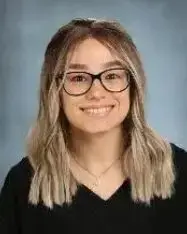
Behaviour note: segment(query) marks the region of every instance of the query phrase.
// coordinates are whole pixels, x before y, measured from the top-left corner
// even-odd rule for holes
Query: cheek
[[[130,102],[129,93],[126,89],[127,92],[123,92],[123,93],[116,94],[116,97],[115,98],[118,103],[118,104],[120,115],[126,116],[128,112],[130,107]]]
[[[77,97],[75,98],[71,96],[70,96],[64,92],[62,92],[60,99],[61,97],[61,108],[63,108],[63,110],[67,118],[67,119],[71,118],[72,114],[73,115],[74,113],[75,115],[78,110]]]

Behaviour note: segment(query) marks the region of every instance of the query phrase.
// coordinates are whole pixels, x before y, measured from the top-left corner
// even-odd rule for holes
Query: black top
[[[31,175],[31,167],[27,158],[23,158],[20,162],[11,168],[5,180],[0,197],[0,234],[59,234],[73,234],[77,233],[86,234],[107,234],[111,233],[115,234],[124,233],[128,234],[137,233],[150,234],[157,233],[187,233],[187,218],[186,214],[187,208],[187,152],[173,144],[172,145],[174,158],[177,174],[177,179],[175,185],[176,192],[171,199],[163,200],[156,198],[151,202],[151,207],[144,204],[135,204],[130,197],[130,181],[126,181],[119,188],[108,200],[104,200],[97,195],[85,186],[80,186],[71,206],[64,205],[61,207],[56,205],[52,211],[41,204],[35,207],[28,203],[27,200]]]

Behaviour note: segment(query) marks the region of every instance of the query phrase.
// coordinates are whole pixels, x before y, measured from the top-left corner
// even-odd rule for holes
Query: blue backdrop
[[[18,162],[25,154],[25,141],[24,139],[37,111],[39,76],[45,48],[53,33],[63,24],[75,17],[94,17],[116,19],[120,21],[132,36],[141,53],[145,68],[148,80],[148,87],[146,107],[148,121],[160,134],[169,140],[187,149],[187,46],[187,16],[186,12],[187,8],[187,1],[181,0],[159,0],[155,1],[145,0],[96,0],[92,1],[80,0],[23,0],[1,0],[0,5],[0,120],[0,186],[1,186],[5,176],[11,166]]]

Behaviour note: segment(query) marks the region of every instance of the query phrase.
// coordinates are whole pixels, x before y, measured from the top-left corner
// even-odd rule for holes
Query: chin
[[[80,115],[79,117],[75,118],[69,119],[70,124],[72,128],[73,131],[73,128],[75,132],[84,134],[88,134],[94,135],[107,133],[115,131],[119,129],[120,128],[121,130],[121,125],[124,120],[125,116],[124,113],[122,114],[118,114],[118,116],[114,115],[113,115],[106,117],[96,117],[98,118],[88,117],[90,118]]]
[[[116,124],[108,125],[110,124],[99,124],[95,125],[97,124],[94,125],[90,123],[91,124],[84,125],[84,127],[80,127],[79,129],[80,131],[86,133],[84,134],[89,134],[94,135],[107,133],[111,131],[115,130],[119,127],[120,129],[121,125],[120,123]]]
[[[89,128],[85,129],[82,129],[82,133],[83,132],[86,134],[94,135],[106,133],[110,131],[110,129],[104,128]]]

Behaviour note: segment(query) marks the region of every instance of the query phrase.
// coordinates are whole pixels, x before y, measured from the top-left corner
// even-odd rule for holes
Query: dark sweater
[[[60,234],[73,234],[77,233],[86,234],[107,234],[111,233],[116,234],[122,233],[126,234],[139,233],[148,234],[157,233],[187,233],[187,218],[186,214],[187,208],[187,152],[173,144],[172,143],[174,162],[176,167],[177,177],[175,188],[176,192],[171,199],[162,200],[158,198],[153,199],[150,206],[143,204],[135,204],[132,200],[130,194],[131,186],[130,181],[126,180],[120,188],[106,201],[102,199],[85,186],[80,186],[71,206],[63,205],[62,207],[55,205],[53,210],[48,209],[41,204],[35,207],[28,203],[27,200],[31,175],[31,167],[27,158],[24,158],[9,170],[3,187],[1,191],[0,200],[0,234]]]

